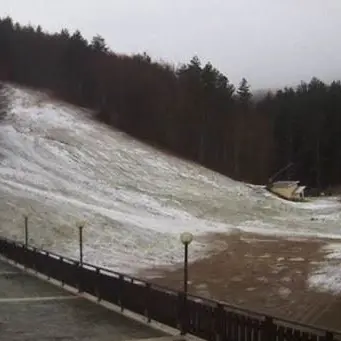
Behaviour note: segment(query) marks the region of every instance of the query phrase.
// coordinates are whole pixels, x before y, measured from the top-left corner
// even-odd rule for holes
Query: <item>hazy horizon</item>
[[[96,0],[75,0],[71,2],[64,0],[48,3],[43,0],[1,0],[0,17],[8,16],[22,24],[41,25],[44,30],[54,32],[67,28],[71,33],[78,28],[89,41],[96,33],[104,37],[108,45],[114,52],[127,54],[147,52],[154,60],[162,60],[177,65],[187,62],[196,54],[203,63],[209,61],[229,78],[232,83],[237,85],[243,77],[247,78],[254,90],[297,85],[301,80],[308,81],[315,76],[326,82],[341,78],[339,59],[341,44],[338,34],[341,30],[341,0],[327,0],[324,4],[316,0],[288,0],[283,3],[267,0],[243,0],[235,1],[211,0],[210,2],[201,0],[174,0],[167,2],[160,0],[130,0],[118,1]]]

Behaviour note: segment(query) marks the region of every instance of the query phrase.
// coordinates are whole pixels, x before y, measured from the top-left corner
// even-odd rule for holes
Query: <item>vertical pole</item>
[[[28,217],[26,214],[24,218],[25,220],[25,245],[27,249],[28,246]]]
[[[184,243],[184,279],[183,288],[184,292],[183,297],[183,305],[182,322],[181,335],[186,335],[188,327],[188,315],[187,302],[188,282],[188,243]]]
[[[80,264],[82,267],[83,263],[83,227],[81,224],[79,227],[79,254],[80,252],[79,257]]]
[[[185,297],[187,297],[188,285],[188,243],[185,244],[184,261],[184,291]]]

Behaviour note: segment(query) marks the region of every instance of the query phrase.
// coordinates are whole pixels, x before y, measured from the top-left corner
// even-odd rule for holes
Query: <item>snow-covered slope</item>
[[[85,260],[130,272],[155,265],[176,263],[182,260],[182,247],[179,241],[179,232],[190,231],[197,236],[213,232],[230,232],[234,229],[270,234],[330,237],[339,238],[341,234],[339,222],[340,214],[340,204],[335,198],[323,199],[308,203],[289,203],[274,197],[259,186],[253,186],[234,181],[197,165],[166,155],[92,120],[89,112],[57,101],[53,101],[44,94],[8,86],[7,91],[10,102],[10,109],[6,121],[0,125],[0,234],[14,238],[23,239],[23,212],[29,212],[30,243],[76,256],[78,243],[76,223],[80,220],[86,220],[85,239]],[[192,259],[204,255],[207,247],[198,236],[191,249]]]

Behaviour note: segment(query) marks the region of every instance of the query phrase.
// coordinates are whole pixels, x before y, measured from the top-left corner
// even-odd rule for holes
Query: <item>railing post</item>
[[[151,301],[150,297],[151,287],[150,283],[146,283],[145,290],[146,294],[145,299],[145,315],[147,319],[148,324],[149,323],[151,322],[151,318],[150,307]]]
[[[124,310],[124,277],[123,275],[119,275],[119,302],[121,310],[122,313]]]
[[[183,300],[182,295],[183,295],[180,291],[177,296],[177,328],[181,331],[183,327],[182,326],[183,324],[182,309]]]
[[[28,249],[24,246],[26,245],[22,245],[20,246],[21,250],[20,256],[20,260],[19,264],[20,264],[25,268],[23,269],[27,269],[27,265],[25,261],[23,260],[26,259],[25,255],[25,251]]]
[[[100,302],[101,300],[101,293],[99,288],[100,286],[100,277],[101,279],[100,270],[99,268],[96,268],[96,288],[97,302]]]
[[[224,327],[224,323],[223,319],[224,311],[223,305],[220,303],[218,303],[214,311],[214,321],[215,319],[214,329],[216,340],[217,341],[223,341],[225,336]]]
[[[262,335],[261,340],[264,341],[272,341],[276,339],[275,327],[276,327],[273,321],[273,318],[266,316],[264,321],[263,322]]]
[[[178,313],[179,325],[180,333],[181,335],[185,335],[187,333],[188,329],[188,312],[187,295],[184,294],[186,293],[180,292],[178,294]]]
[[[64,282],[64,278],[61,278],[61,282],[62,286],[63,287],[65,283]],[[63,263],[63,257],[59,257],[60,263]]]
[[[334,336],[332,332],[328,332],[327,330],[325,337],[325,341],[332,341],[334,340]]]
[[[81,263],[75,264],[76,266],[76,271],[78,274],[78,292],[81,293],[83,292],[83,288],[82,284],[83,278],[83,267]]]
[[[36,247],[32,247],[32,250],[30,250],[34,252],[34,258],[33,256],[34,262],[33,260],[32,269],[36,272],[34,273],[38,273],[37,266],[37,256],[36,256],[38,252]]]
[[[51,276],[50,277],[50,272],[48,272],[47,277],[48,280],[50,280]],[[48,251],[47,250],[46,255],[49,259],[50,255]]]

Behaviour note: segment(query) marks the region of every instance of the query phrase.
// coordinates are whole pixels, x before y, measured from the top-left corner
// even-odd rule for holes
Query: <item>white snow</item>
[[[324,251],[327,253],[326,258],[328,259],[341,260],[341,243],[331,243],[324,247]]]
[[[284,287],[280,287],[278,291],[279,294],[281,298],[285,299],[293,292],[288,288]]]
[[[322,292],[329,292],[335,294],[341,294],[341,276],[340,265],[332,265],[324,264],[322,268],[318,270],[311,274],[308,280],[308,283],[310,287]]]
[[[336,294],[341,294],[341,270],[340,266],[341,260],[341,243],[331,243],[322,248],[326,253],[325,260],[319,264],[313,264],[317,265],[317,269],[311,274],[308,280],[309,286],[319,291],[326,292],[330,292]]]
[[[293,257],[289,258],[289,261],[296,262],[303,262],[306,260],[304,258],[300,257]]]
[[[204,256],[208,248],[201,237],[211,232],[228,233],[238,230],[276,236],[285,236],[289,238],[324,237],[340,239],[341,231],[339,222],[341,205],[337,198],[324,198],[305,203],[291,203],[275,197],[260,186],[249,185],[235,181],[192,163],[164,154],[121,133],[92,120],[90,112],[61,102],[51,100],[44,94],[7,85],[7,90],[10,101],[10,111],[5,122],[0,125],[0,211],[1,219],[0,234],[23,240],[23,213],[29,212],[30,243],[77,257],[78,251],[77,220],[87,220],[84,232],[85,248],[85,260],[113,268],[127,273],[154,266],[176,264],[182,261],[182,246],[179,240],[179,233],[189,231],[196,235],[190,251],[191,261]],[[217,240],[216,247],[224,247]]]

